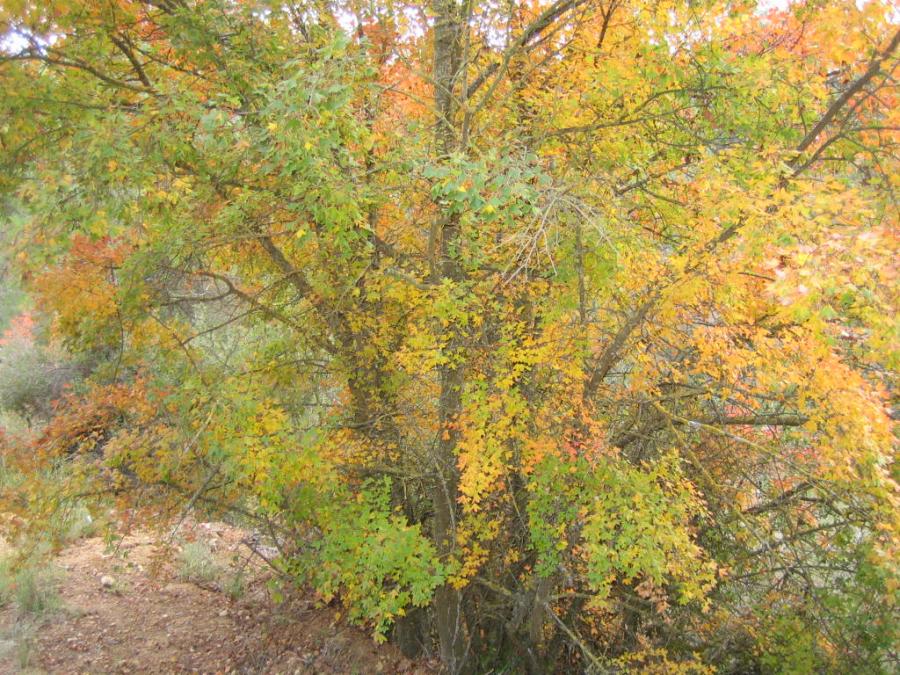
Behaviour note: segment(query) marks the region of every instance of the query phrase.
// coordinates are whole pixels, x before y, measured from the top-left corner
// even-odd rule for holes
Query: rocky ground
[[[290,597],[279,603],[273,601],[269,572],[248,549],[244,532],[222,524],[205,523],[183,526],[178,536],[184,541],[197,540],[213,554],[221,571],[215,579],[186,581],[183,562],[179,564],[176,549],[158,546],[158,537],[145,533],[132,534],[112,548],[100,538],[82,539],[60,553],[55,562],[60,607],[41,614],[26,613],[9,601],[0,611],[0,673],[423,673],[437,672],[434,664],[410,662],[390,645],[376,645],[367,634],[341,621],[338,608],[317,606],[312,597]],[[232,583],[240,571],[238,588]]]

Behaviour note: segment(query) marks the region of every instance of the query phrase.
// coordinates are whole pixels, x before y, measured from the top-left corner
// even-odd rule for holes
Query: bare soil
[[[187,537],[205,540],[220,561],[245,570],[244,594],[234,600],[221,589],[222,582],[192,583],[179,579],[178,566],[153,534],[137,533],[122,539],[114,551],[100,538],[84,539],[63,550],[54,563],[61,571],[59,589],[63,607],[39,618],[20,614],[12,602],[0,610],[0,673],[309,673],[413,673],[422,675],[437,672],[436,663],[411,662],[390,645],[377,645],[362,631],[341,621],[337,607],[323,607],[310,596],[295,595],[279,603],[274,602],[267,582],[272,576],[265,566],[253,562],[242,531],[223,524],[207,523],[187,526]]]

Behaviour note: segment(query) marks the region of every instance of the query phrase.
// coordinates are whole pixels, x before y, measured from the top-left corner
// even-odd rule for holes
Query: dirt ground
[[[218,560],[245,571],[244,592],[234,600],[218,582],[192,583],[180,579],[177,562],[160,558],[161,549],[152,535],[139,533],[125,538],[113,552],[101,538],[83,539],[61,552],[55,563],[60,570],[59,591],[63,606],[38,618],[19,613],[12,602],[0,610],[0,673],[316,673],[437,673],[435,664],[408,661],[391,645],[376,645],[366,633],[341,621],[336,607],[317,607],[312,597],[293,597],[279,603],[273,602],[267,582],[271,575],[263,565],[254,563],[242,532],[221,523],[188,524],[185,536],[205,542]]]

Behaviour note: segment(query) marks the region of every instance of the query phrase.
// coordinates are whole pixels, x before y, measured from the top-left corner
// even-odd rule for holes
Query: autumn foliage
[[[0,440],[28,478],[5,493],[12,526],[35,535],[67,500],[86,498],[161,527],[194,508],[234,514],[272,538],[277,569],[411,654],[438,654],[448,672],[890,672],[897,667],[898,493],[892,410],[897,362],[896,294],[898,141],[896,8],[878,0],[780,3],[566,0],[505,3],[293,2],[257,0],[111,0],[100,2],[1,0],[0,5],[0,189],[10,258],[34,299],[42,340],[67,353],[80,369],[29,438]]]

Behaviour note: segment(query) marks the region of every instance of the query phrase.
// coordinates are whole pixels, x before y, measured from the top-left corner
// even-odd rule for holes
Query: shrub
[[[56,589],[57,575],[52,568],[40,568],[33,566],[27,566],[20,570],[16,576],[15,593],[16,604],[21,611],[36,614],[43,614],[56,609],[60,606],[60,599]]]
[[[186,581],[207,583],[215,580],[222,572],[222,568],[217,562],[208,546],[201,542],[192,542],[184,545],[179,555],[179,567],[178,576]]]
[[[52,401],[61,395],[64,384],[71,378],[72,368],[65,364],[60,355],[36,341],[30,323],[22,319],[13,323],[0,339],[0,409],[18,414],[30,422],[35,418],[48,418],[52,411]]]
[[[63,514],[62,522],[63,538],[68,542],[73,542],[82,539],[91,537],[96,535],[98,530],[97,523],[94,519],[90,511],[84,503],[78,502],[73,507]]]
[[[57,591],[58,573],[55,569],[49,566],[42,566],[36,563],[26,563],[16,571],[10,560],[5,560],[0,565],[0,600],[4,604],[13,599],[20,612],[36,615],[41,615],[59,608],[61,602]]]
[[[243,570],[237,570],[234,574],[229,577],[225,584],[224,590],[231,600],[236,600],[243,596],[246,590],[245,583],[245,575]]]
[[[11,660],[18,666],[18,672],[44,672],[40,671],[28,670],[33,664],[36,642],[36,622],[19,619],[9,629],[0,634],[0,659]]]

